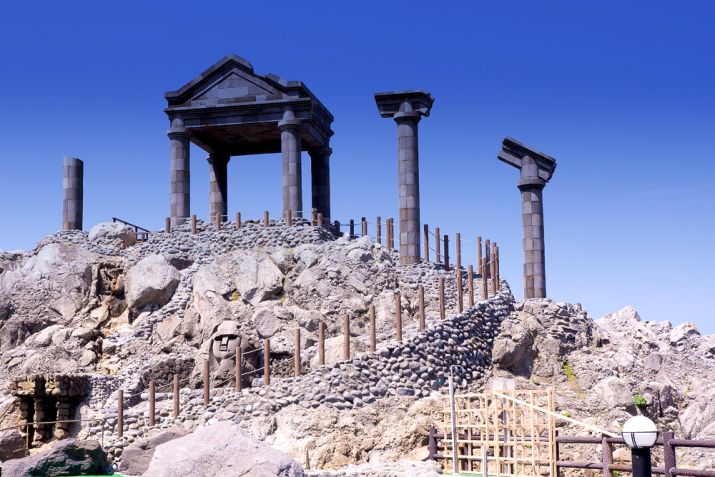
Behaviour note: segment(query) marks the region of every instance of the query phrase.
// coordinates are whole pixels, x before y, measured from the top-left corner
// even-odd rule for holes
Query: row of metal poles
[[[493,249],[490,262],[485,258],[481,258],[481,298],[485,300],[498,293],[499,275],[498,249]],[[242,391],[242,376],[261,371],[261,367],[243,374],[244,355],[259,351],[255,350],[243,353],[239,345],[236,350],[235,377],[235,390]],[[402,301],[402,294],[395,292],[395,337],[398,342],[403,342]],[[154,380],[150,380],[148,390],[148,426],[153,427],[156,421],[156,385]],[[301,330],[297,327],[294,331],[295,345],[294,350],[294,376],[299,377],[302,373],[301,350]],[[418,289],[418,332],[424,331],[426,325],[425,294],[424,286],[420,285]],[[375,305],[370,305],[368,311],[370,352],[375,352],[377,341]],[[343,314],[343,358],[347,361],[351,356],[350,317]],[[455,268],[457,289],[456,293],[457,313],[463,313],[463,274],[459,260]],[[174,374],[172,384],[161,388],[172,386],[173,402],[173,419],[177,418],[180,411],[180,374]],[[270,385],[270,339],[263,339],[263,379],[266,386]],[[210,360],[205,360],[203,364],[203,402],[206,407],[210,403]],[[324,323],[320,321],[318,329],[318,365],[325,365],[325,350],[326,328]],[[123,435],[125,393],[121,388],[118,392],[118,405],[117,434],[120,439]],[[445,277],[438,277],[439,313],[440,320],[446,319],[445,292]],[[470,265],[467,270],[467,301],[470,308],[475,305],[475,296],[473,267]],[[492,278],[490,291],[487,278],[490,274]],[[228,380],[218,384],[226,384]]]

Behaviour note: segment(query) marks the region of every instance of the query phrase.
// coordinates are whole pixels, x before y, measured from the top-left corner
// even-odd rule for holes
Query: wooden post
[[[474,293],[474,273],[473,266],[469,264],[468,269],[468,305],[471,309],[475,305]]]
[[[435,242],[435,263],[438,264],[441,262],[441,238],[440,231],[439,227],[436,227],[435,230],[434,234]]]
[[[429,229],[427,224],[423,224],[423,261],[426,263],[430,262],[429,261]]]
[[[166,233],[170,233],[171,231],[171,219],[170,217],[166,217],[165,224],[165,231]]]
[[[312,208],[311,211],[311,224],[312,226],[316,226],[317,224],[317,210],[316,208]]]
[[[268,211],[264,211],[263,221],[263,225],[264,227],[268,227],[269,223],[269,213]]]
[[[289,227],[292,226],[292,210],[288,210],[286,213],[286,220],[287,224]]]
[[[215,225],[217,230],[220,230],[221,228],[222,222],[222,218],[220,214],[216,214],[215,219]]]
[[[488,299],[488,285],[487,280],[488,282],[487,273],[487,259],[482,257],[481,262],[481,269],[482,291],[482,297],[483,301]]]
[[[382,229],[381,224],[381,218],[379,215],[376,219],[376,241],[377,245],[382,243],[381,238]]]
[[[460,268],[455,267],[456,290],[457,306],[457,311],[460,315],[463,311],[463,296],[462,277],[462,273]]]
[[[370,351],[375,353],[376,349],[376,324],[375,307],[372,303],[369,308],[370,330]]]
[[[296,326],[294,333],[295,338],[294,359],[294,376],[297,377],[301,375],[301,361],[300,332],[300,328]]]
[[[173,377],[173,418],[175,421],[178,417],[180,410],[180,388],[179,390],[180,382],[180,378],[179,374],[174,374]]]
[[[210,363],[208,359],[205,359],[203,365],[203,398],[204,406],[208,407],[210,400]]]
[[[350,360],[350,324],[348,315],[344,315],[343,318],[344,328],[343,326],[344,332],[344,345],[343,354],[344,360]]]
[[[155,404],[156,400],[155,387],[155,382],[152,378],[149,383],[149,391],[148,395],[149,399],[148,406],[149,404],[149,410],[148,423],[149,427],[155,427]]]
[[[241,392],[242,390],[242,350],[240,344],[236,348],[236,354],[235,377],[235,385],[236,391]]]
[[[449,270],[450,266],[449,259],[449,236],[445,234],[444,237],[444,266],[445,270]]]
[[[323,214],[321,213],[317,213],[316,223],[318,227],[323,227]]]
[[[477,256],[476,265],[478,273],[481,273],[481,269],[482,249],[482,240],[481,236],[477,236]]]
[[[367,222],[365,217],[361,217],[361,224],[362,228],[361,233],[362,231],[362,237],[364,237],[368,235],[368,231]]]
[[[496,260],[495,245],[496,244],[492,243],[491,257],[490,268],[491,281],[492,295],[496,295],[498,291],[498,285],[496,277]]]
[[[263,355],[264,367],[264,383],[266,386],[270,385],[270,341],[267,337],[264,341],[264,351]]]
[[[419,330],[420,332],[424,331],[425,327],[425,314],[424,291],[424,286],[420,285],[418,290],[419,298]]]
[[[194,235],[196,234],[197,230],[197,219],[196,215],[192,215],[191,220],[191,234]]]
[[[443,320],[445,319],[445,284],[444,277],[439,277],[439,305],[440,319]]]
[[[612,444],[608,440],[607,436],[603,435],[602,438],[602,473],[603,477],[611,477],[612,475],[609,465],[613,463]]]
[[[119,389],[118,391],[117,414],[117,434],[120,439],[123,437],[124,415],[124,393],[123,389]]]
[[[491,278],[490,262],[491,264],[491,243],[489,239],[485,239],[485,249],[484,258],[486,259],[487,263],[487,268],[486,272],[487,274],[487,278]]]
[[[456,233],[455,241],[456,253],[456,260],[455,267],[456,271],[457,299],[457,309],[460,314],[463,312],[463,285],[462,281],[461,258],[461,233]]]
[[[396,334],[396,338],[398,342],[402,342],[402,326],[401,303],[401,296],[400,292],[395,292],[395,306]]]
[[[498,288],[500,288],[500,265],[499,248],[497,244],[495,244],[495,257],[494,255],[495,263],[496,276],[497,284]]]
[[[392,250],[391,226],[391,218],[387,218],[386,221],[386,242],[387,248],[388,250]]]
[[[355,234],[355,224],[353,219],[350,219],[349,224],[349,237],[350,239],[354,238]]]
[[[240,229],[241,227],[241,212],[237,212],[235,216],[235,223],[236,229]]]
[[[663,457],[664,465],[664,473],[665,477],[672,477],[672,469],[676,467],[676,461],[675,448],[671,445],[670,441],[674,439],[674,433],[670,431],[663,432],[663,437],[664,459]]]
[[[456,253],[456,259],[455,264],[456,268],[460,269],[461,267],[461,235],[460,233],[456,233],[455,241]]]
[[[341,230],[341,225],[340,221],[336,220],[335,219],[333,226],[336,236],[340,237],[342,233]]]
[[[318,365],[325,365],[325,325],[322,321],[319,324],[319,328],[318,357]]]

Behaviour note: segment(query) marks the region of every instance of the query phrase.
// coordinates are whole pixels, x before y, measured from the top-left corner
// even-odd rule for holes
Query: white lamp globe
[[[651,448],[656,442],[658,435],[657,427],[653,421],[642,415],[638,415],[627,420],[624,424],[622,430],[622,436],[626,444],[631,448]]]

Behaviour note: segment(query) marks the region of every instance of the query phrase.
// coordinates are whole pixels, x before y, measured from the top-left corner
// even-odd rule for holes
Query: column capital
[[[188,130],[184,127],[184,123],[182,119],[178,118],[174,118],[171,122],[170,127],[167,133],[170,139],[180,139],[188,137]]]
[[[332,153],[333,152],[332,148],[331,148],[327,146],[322,146],[324,147],[319,147],[310,149],[308,152],[311,157],[329,157]]]
[[[302,126],[302,122],[296,118],[294,113],[292,109],[286,109],[283,115],[283,118],[278,123],[278,127],[280,131],[289,130],[299,130]]]
[[[224,154],[214,153],[210,153],[207,157],[207,161],[210,165],[217,164],[226,164],[230,161],[231,157],[231,156]]]
[[[393,118],[397,124],[410,123],[418,123],[421,119],[422,114],[417,111],[407,111],[403,112],[399,112],[394,115]]]

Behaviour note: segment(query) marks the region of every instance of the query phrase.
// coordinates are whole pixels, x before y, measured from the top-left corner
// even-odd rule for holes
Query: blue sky
[[[668,2],[664,1],[340,2],[66,2],[5,2],[0,19],[0,85],[4,91],[0,117],[0,249],[28,248],[61,226],[62,156],[72,155],[85,160],[85,227],[117,216],[151,228],[161,228],[168,211],[169,160],[164,91],[177,89],[230,51],[251,60],[257,72],[304,81],[335,115],[332,166],[333,215],[340,219],[397,215],[396,126],[378,116],[372,93],[396,89],[426,89],[436,98],[431,116],[420,123],[422,221],[453,235],[490,237],[500,243],[503,273],[518,297],[522,294],[520,207],[516,171],[495,159],[502,138],[510,135],[558,159],[558,170],[544,191],[548,292],[553,299],[582,303],[594,317],[633,304],[645,319],[696,322],[704,332],[715,333],[715,313],[710,299],[715,288],[715,127],[714,4],[704,1]],[[277,155],[234,157],[229,165],[229,212],[258,217],[263,209],[280,210],[280,161]],[[192,211],[204,217],[208,209],[208,175],[204,152],[192,148]],[[304,204],[310,204],[309,161],[304,158]]]

